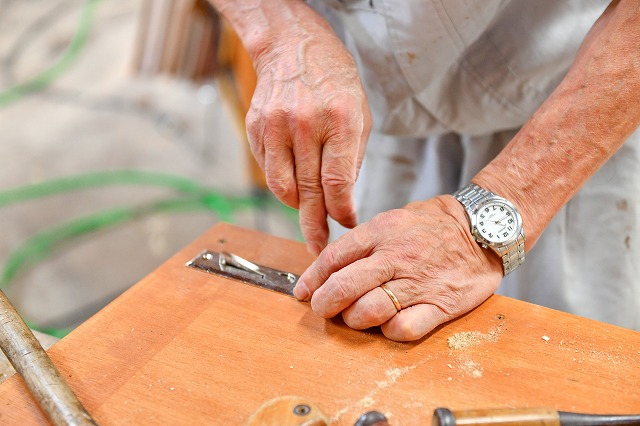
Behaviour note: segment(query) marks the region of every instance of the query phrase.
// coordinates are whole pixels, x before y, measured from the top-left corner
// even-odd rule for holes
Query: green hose
[[[7,106],[29,94],[43,89],[48,86],[68,69],[74,62],[85,45],[89,35],[96,7],[100,0],[87,0],[81,14],[76,31],[69,45],[62,56],[50,67],[29,80],[0,93],[0,108]]]

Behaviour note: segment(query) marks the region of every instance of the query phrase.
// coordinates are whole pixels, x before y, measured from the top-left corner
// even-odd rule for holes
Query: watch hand
[[[503,217],[498,220],[497,220],[493,222],[499,225],[503,226],[504,225],[500,222],[508,216],[506,215],[503,216]],[[506,226],[505,224],[504,226]]]

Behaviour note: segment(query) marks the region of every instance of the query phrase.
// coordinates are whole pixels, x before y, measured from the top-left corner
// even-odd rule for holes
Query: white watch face
[[[503,243],[514,239],[518,236],[520,227],[517,213],[513,206],[500,200],[492,200],[485,204],[477,211],[476,218],[476,227],[478,234],[491,243]]]

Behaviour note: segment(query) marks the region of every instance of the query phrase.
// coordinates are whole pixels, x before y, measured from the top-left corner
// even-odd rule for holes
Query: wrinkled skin
[[[328,238],[327,214],[348,228],[356,225],[353,189],[371,126],[367,101],[353,60],[329,28],[299,28],[285,39],[280,39],[256,56],[258,83],[246,121],[252,151],[265,172],[269,188],[285,204],[300,209],[300,224],[310,251],[321,256],[304,274],[295,291],[298,298],[311,300],[313,311],[326,318],[341,314],[350,328],[361,329],[381,325],[383,333],[391,339],[400,341],[417,340],[441,323],[460,315],[478,305],[495,291],[502,275],[501,265],[474,242],[469,233],[467,219],[461,205],[451,197],[441,197],[384,213],[359,226],[342,238],[326,247]],[[403,309],[398,313],[386,293],[379,286],[384,283],[396,294]]]
[[[258,56],[257,67],[258,82],[246,120],[248,136],[254,156],[264,171],[269,188],[284,203],[300,210],[300,225],[310,251],[316,255],[326,246],[328,239],[327,214],[349,229],[357,224],[353,196],[353,188],[360,166],[371,125],[370,112],[354,61],[330,28],[314,25],[313,30],[305,28],[297,29],[292,36],[282,39]]]
[[[326,318],[341,314],[348,325],[357,329],[380,325],[385,336],[402,342],[421,338],[438,325],[473,309],[496,291],[503,273],[499,258],[489,250],[482,249],[472,238],[463,207],[448,194],[378,215],[327,246],[327,214],[349,228],[357,224],[352,194],[371,124],[369,110],[354,62],[327,23],[303,2],[296,0],[210,0],[232,23],[253,58],[259,80],[246,124],[253,152],[266,174],[268,185],[281,201],[300,210],[301,226],[311,252],[321,255],[302,276],[294,292],[299,299],[310,299],[313,311]],[[553,216],[640,125],[638,56],[634,54],[640,34],[640,7],[635,0],[614,1],[594,26],[565,78],[503,151],[473,178],[473,182],[514,202],[521,209],[529,251]],[[398,311],[380,285],[384,283],[398,297],[402,310]]]
[[[378,215],[370,221],[359,226],[327,247],[302,276],[294,292],[299,299],[310,299],[313,310],[322,317],[329,318],[341,313],[346,324],[356,330],[380,325],[385,336],[395,341],[409,341],[421,338],[438,325],[463,314],[486,300],[497,288],[502,277],[502,267],[497,256],[482,248],[473,240],[463,208],[452,196],[442,196],[426,201],[412,203],[402,209],[392,210]],[[398,299],[403,309],[398,312],[388,296],[379,286],[385,283]]]

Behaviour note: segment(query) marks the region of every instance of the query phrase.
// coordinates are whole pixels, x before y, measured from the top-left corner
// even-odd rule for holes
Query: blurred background
[[[243,124],[255,79],[246,52],[204,0],[0,0],[0,238],[1,286],[31,327],[60,337],[77,326],[210,227],[221,220],[291,239],[300,239],[296,212],[281,205],[265,190],[264,181],[248,153]]]

